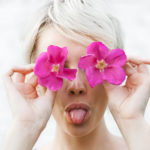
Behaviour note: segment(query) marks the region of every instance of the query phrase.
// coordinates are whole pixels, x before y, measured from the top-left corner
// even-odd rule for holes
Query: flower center
[[[52,68],[52,72],[54,72],[58,73],[60,65],[59,67],[59,64],[54,64]]]
[[[103,71],[104,69],[107,65],[104,60],[99,61],[98,59],[97,61],[96,68],[100,69],[100,71]]]

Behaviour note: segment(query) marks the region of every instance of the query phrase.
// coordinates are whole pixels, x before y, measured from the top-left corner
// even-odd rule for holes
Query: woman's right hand
[[[26,81],[26,76],[30,73],[32,73],[34,68],[35,64],[30,64],[22,67],[14,67],[12,68],[7,72],[3,75],[3,79],[6,90],[7,96],[8,94],[8,99],[12,113],[14,118],[17,122],[33,124],[43,129],[46,125],[48,120],[49,120],[54,102],[54,100],[56,93],[51,91],[47,89],[45,93],[43,95],[39,96],[36,88],[38,84],[37,76],[34,75],[34,72],[31,77]],[[14,81],[13,77],[14,73],[17,73]]]

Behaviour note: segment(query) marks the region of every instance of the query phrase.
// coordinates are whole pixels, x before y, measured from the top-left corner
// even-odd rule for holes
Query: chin
[[[80,124],[75,124],[72,122],[69,121],[71,120],[67,120],[65,116],[63,121],[62,119],[62,122],[64,123],[64,127],[63,125],[62,128],[68,135],[75,137],[83,137],[89,134],[96,128],[96,124],[98,124],[93,120],[97,120],[96,119],[94,116],[92,117],[90,112],[90,115],[88,119],[88,120],[85,121]]]
[[[92,127],[90,126],[88,122],[85,123],[81,125],[69,124],[68,123],[66,124],[64,129],[66,133],[70,135],[70,136],[77,137],[82,137],[87,135],[92,131]]]

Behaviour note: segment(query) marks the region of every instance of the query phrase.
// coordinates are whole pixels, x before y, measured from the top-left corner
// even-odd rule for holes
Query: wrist
[[[13,125],[17,127],[22,128],[24,130],[26,130],[30,132],[31,131],[37,132],[41,132],[45,127],[47,125],[44,124],[39,121],[32,121],[22,120],[14,119],[13,121]]]
[[[143,149],[145,150],[149,150],[150,148],[149,140],[147,139],[150,139],[150,126],[142,116],[138,116],[140,117],[124,119],[120,118],[116,120],[117,122],[117,124],[127,144],[130,150],[139,150]]]
[[[40,134],[42,130],[36,124],[32,124],[28,122],[25,122],[14,120],[11,127],[8,132],[6,136],[4,147],[4,150],[21,150],[19,149],[26,150],[30,150],[32,149]]]

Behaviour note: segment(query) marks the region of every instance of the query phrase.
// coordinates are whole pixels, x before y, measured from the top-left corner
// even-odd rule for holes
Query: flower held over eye
[[[63,78],[65,78],[71,81],[75,79],[77,69],[70,69],[64,68],[64,64],[67,58],[67,56],[68,52],[67,47],[60,48],[60,47],[52,45],[51,45],[47,47],[47,52],[45,52],[41,53],[39,57],[36,60],[36,64],[34,68],[34,72],[36,76],[37,74],[38,79],[38,83],[42,86],[46,87],[52,91],[54,91],[58,90],[62,87],[63,83]]]
[[[124,51],[121,49],[112,49],[110,52],[108,49],[103,43],[99,42],[94,42],[90,44],[87,49],[87,55],[81,57],[79,62],[78,67],[86,71],[86,76],[89,83],[92,88],[96,86],[98,84],[102,84],[104,80],[112,84],[117,85],[121,84],[125,79],[126,74],[124,70],[121,66],[123,66],[127,60],[127,58]]]

